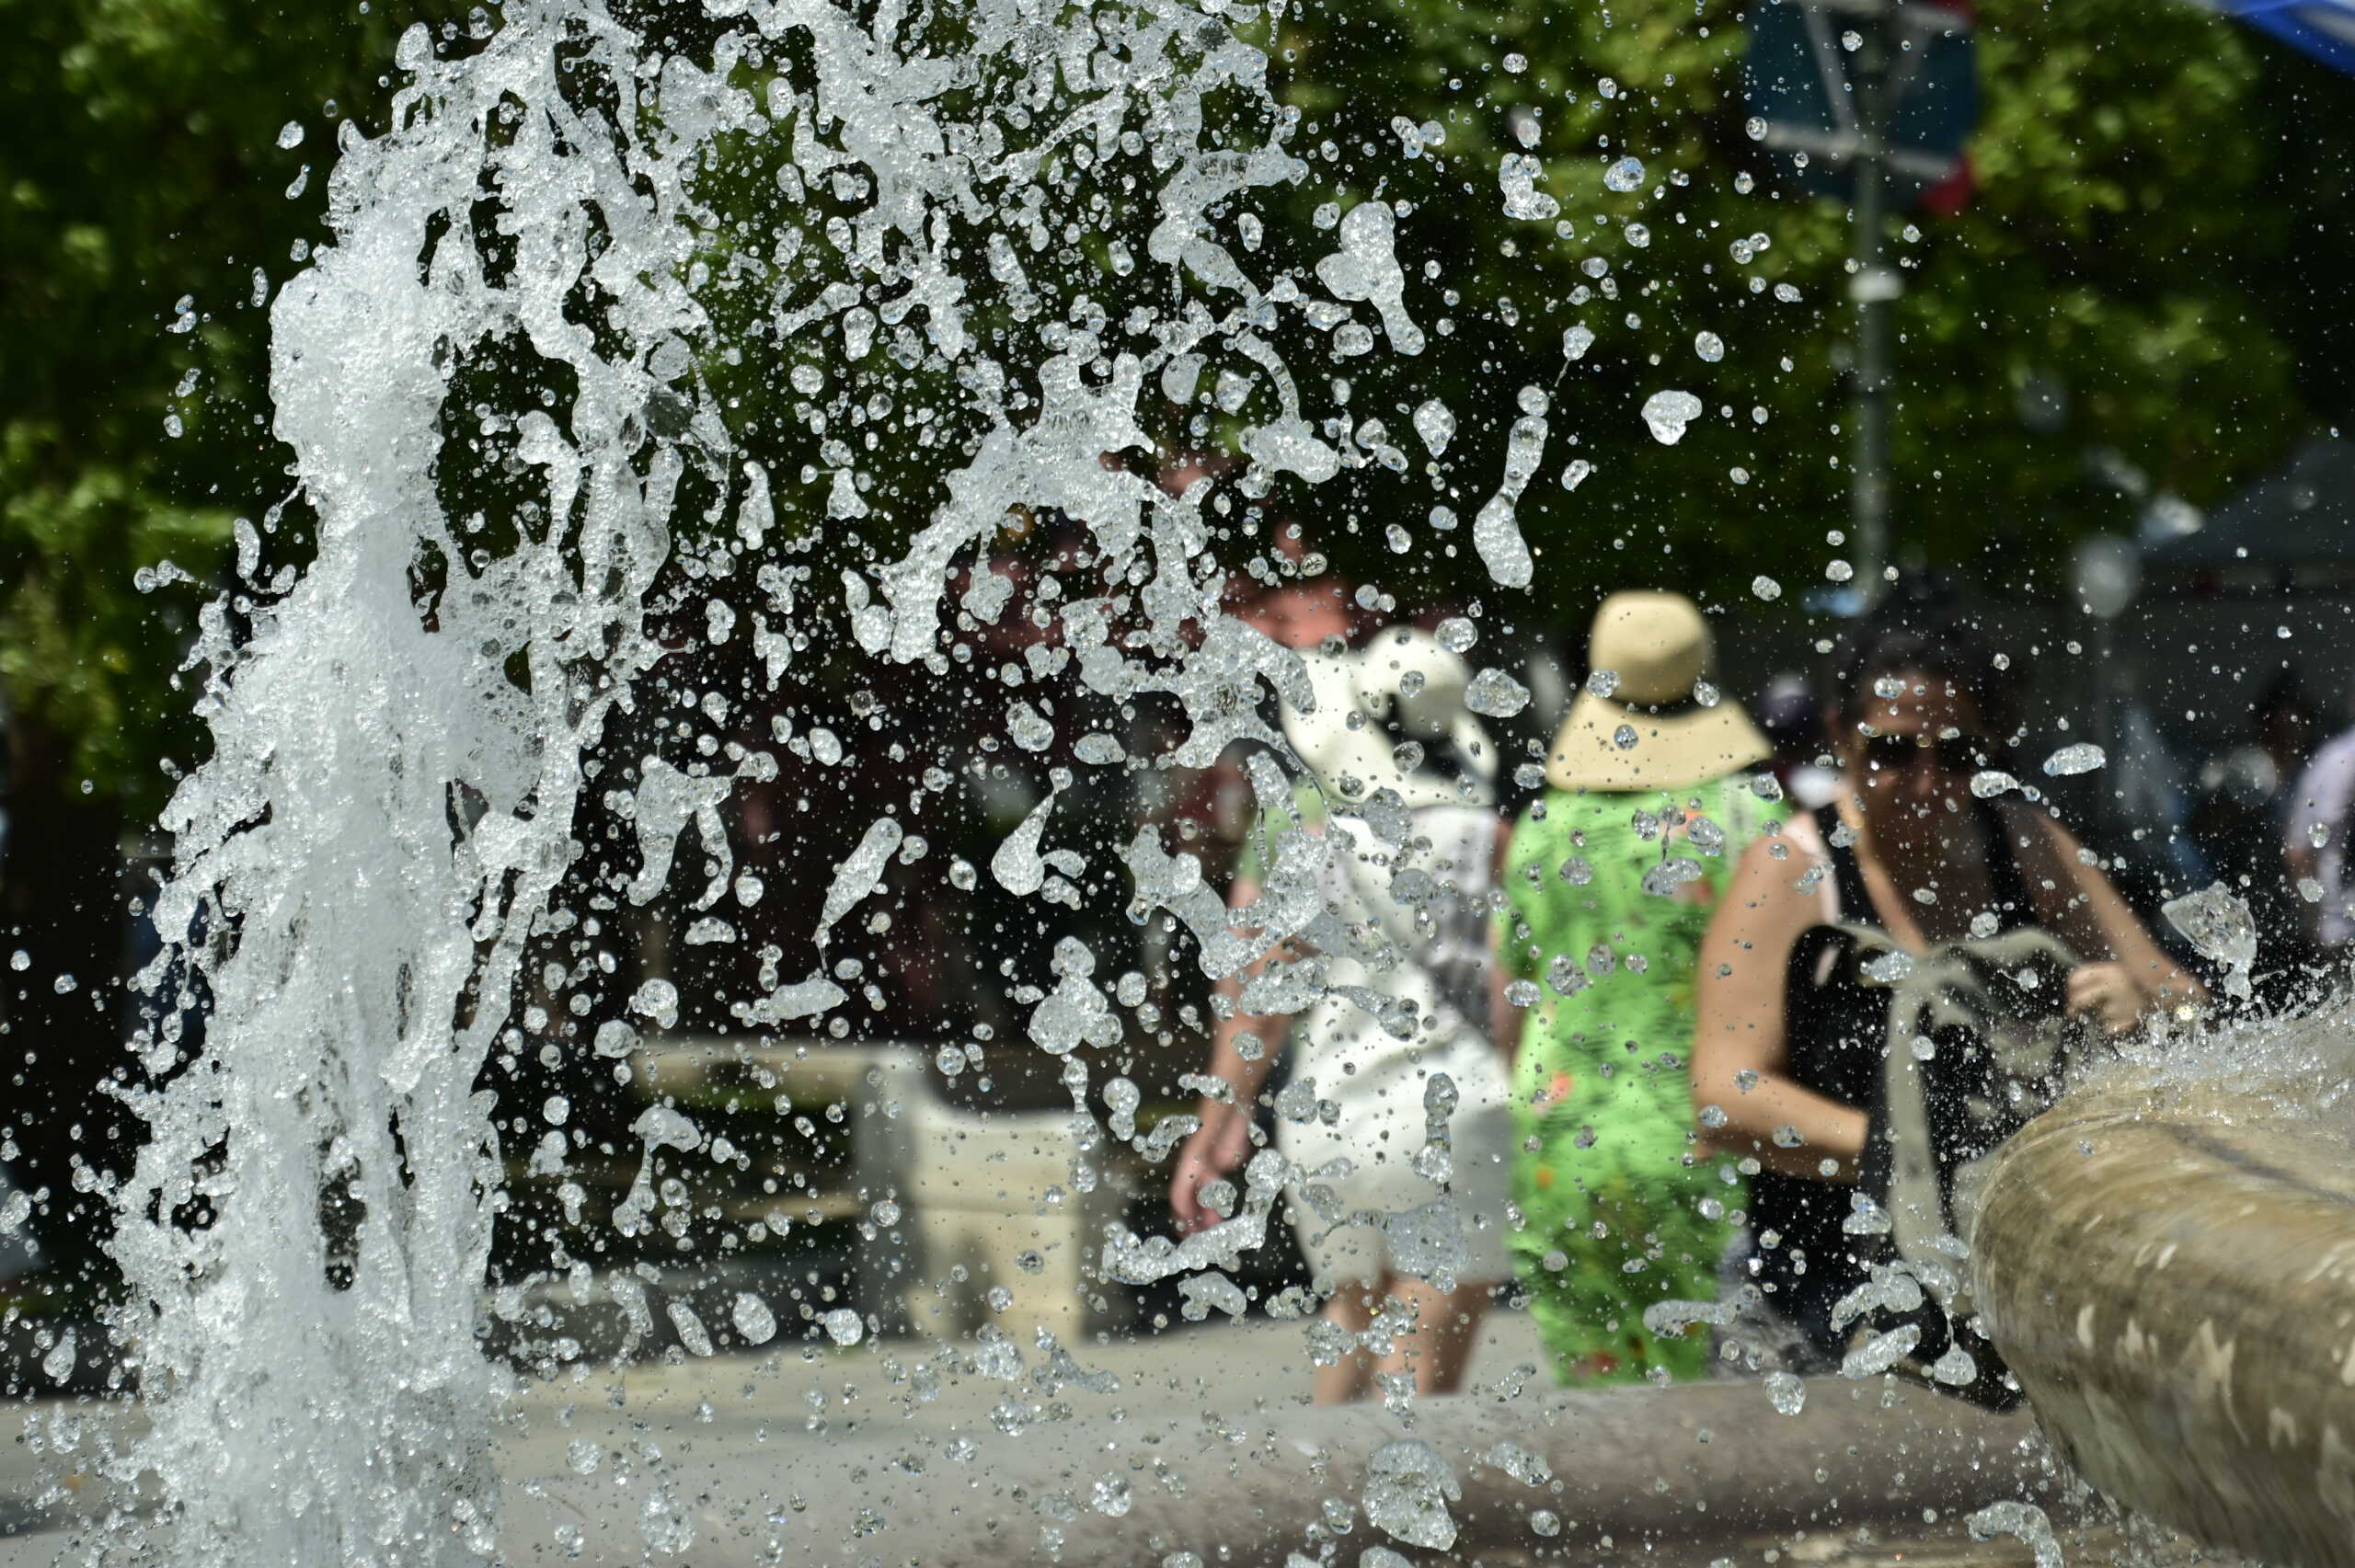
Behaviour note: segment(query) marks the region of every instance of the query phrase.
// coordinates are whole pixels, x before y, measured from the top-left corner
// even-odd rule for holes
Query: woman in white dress
[[[1360,1338],[1360,1349],[1315,1370],[1314,1394],[1320,1403],[1366,1397],[1377,1374],[1411,1374],[1417,1392],[1450,1392],[1460,1385],[1475,1332],[1496,1287],[1511,1276],[1505,1244],[1511,1125],[1504,1072],[1488,1031],[1487,927],[1500,824],[1493,807],[1494,750],[1463,702],[1470,673],[1462,660],[1419,630],[1386,629],[1358,655],[1304,655],[1317,703],[1313,713],[1284,707],[1284,734],[1309,773],[1295,781],[1291,809],[1269,810],[1228,895],[1233,926],[1270,938],[1262,958],[1222,985],[1211,1070],[1233,1093],[1206,1095],[1172,1176],[1171,1206],[1182,1231],[1202,1229],[1232,1209],[1231,1174],[1249,1157],[1257,1133],[1252,1111],[1278,1052],[1296,1047],[1293,1078],[1277,1100],[1279,1149],[1291,1169],[1287,1207],[1332,1324]],[[1272,1010],[1283,991],[1301,996],[1304,981],[1316,996],[1296,1015]]]

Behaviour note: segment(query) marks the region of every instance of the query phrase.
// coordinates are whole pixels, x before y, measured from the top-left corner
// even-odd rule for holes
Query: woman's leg
[[[1312,1379],[1312,1400],[1318,1404],[1347,1403],[1364,1398],[1371,1391],[1375,1362],[1362,1348],[1353,1347],[1332,1365],[1314,1367]],[[1352,1335],[1362,1334],[1372,1322],[1377,1287],[1374,1282],[1347,1281],[1338,1284],[1319,1315]]]
[[[1392,1274],[1383,1283],[1382,1291],[1408,1309],[1414,1316],[1414,1328],[1396,1338],[1393,1349],[1377,1369],[1387,1374],[1411,1373],[1417,1394],[1453,1393],[1461,1387],[1480,1323],[1489,1305],[1496,1285],[1488,1283],[1465,1284],[1448,1293],[1417,1278]]]

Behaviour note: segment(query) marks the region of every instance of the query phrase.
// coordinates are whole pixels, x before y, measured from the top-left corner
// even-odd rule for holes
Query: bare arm
[[[1832,1180],[1853,1182],[1868,1131],[1867,1114],[1799,1084],[1788,1072],[1788,1043],[1785,1037],[1786,967],[1800,933],[1825,917],[1818,895],[1795,886],[1809,862],[1786,835],[1759,840],[1745,853],[1704,937],[1699,957],[1696,1030],[1691,1062],[1693,1104],[1698,1119],[1713,1106],[1725,1115],[1721,1127],[1702,1128],[1705,1140],[1717,1152],[1754,1156],[1763,1167],[1788,1174],[1824,1179],[1823,1160],[1838,1162]],[[1782,1147],[1775,1136],[1786,1127],[1798,1133],[1797,1146]],[[1786,846],[1786,859],[1773,854],[1777,844]]]
[[[2133,990],[2129,1001],[2134,1013],[2187,1002],[2204,1002],[2209,995],[2198,979],[2182,970],[2156,944],[2097,864],[2086,863],[2073,834],[2048,815],[2016,807],[2005,811],[2006,831],[2028,841],[2019,861],[2039,915],[2050,928],[2064,936],[2090,960],[2078,973],[2112,966]],[[2081,980],[2072,975],[2072,1010],[2100,1011],[2093,1001],[2102,981],[2098,975]],[[2116,1029],[2122,1020],[2106,1015],[2104,1021]],[[2022,819],[2036,825],[2024,834]]]
[[[1260,1016],[1243,1013],[1238,1003],[1245,983],[1266,967],[1273,950],[1213,986],[1215,1020],[1209,1075],[1225,1082],[1229,1093],[1202,1093],[1196,1108],[1201,1126],[1188,1137],[1173,1165],[1169,1202],[1182,1233],[1216,1224],[1219,1217],[1200,1203],[1200,1187],[1225,1177],[1240,1166],[1248,1151],[1256,1102],[1280,1052],[1287,1043],[1291,1019],[1285,1015]],[[1258,898],[1260,888],[1255,878],[1237,876],[1229,892],[1229,910],[1242,909]],[[1241,1046],[1246,1034],[1257,1037],[1262,1047],[1257,1058],[1246,1058]]]
[[[1509,1066],[1516,1060],[1525,1024],[1525,1009],[1513,1006],[1505,996],[1511,975],[1508,951],[1513,911],[1509,901],[1499,918],[1490,922],[1491,959],[1488,973],[1489,1035]],[[1496,835],[1492,880],[1500,890],[1511,869],[1509,853],[1513,824],[1500,819]]]
[[[1288,1037],[1290,1015],[1254,1015],[1241,1012],[1240,1000],[1245,984],[1266,968],[1275,950],[1270,951],[1215,983],[1212,991],[1227,1004],[1217,1011],[1209,1073],[1230,1085],[1233,1104],[1246,1109],[1257,1098]],[[1257,900],[1261,890],[1254,878],[1237,877],[1230,896],[1230,909],[1240,909]],[[1263,1047],[1256,1059],[1245,1058],[1241,1047],[1246,1035],[1256,1037]],[[1206,1110],[1218,1103],[1206,1095],[1202,1100],[1205,1126],[1211,1121]]]

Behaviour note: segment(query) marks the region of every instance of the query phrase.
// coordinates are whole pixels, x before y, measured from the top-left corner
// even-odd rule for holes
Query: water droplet
[[[299,120],[289,120],[281,128],[276,136],[276,145],[282,150],[291,150],[300,145],[304,138],[304,129]]]
[[[1752,590],[1756,597],[1763,601],[1771,601],[1779,598],[1782,591],[1780,585],[1772,578],[1762,575],[1752,578]]]
[[[848,1346],[857,1345],[865,1335],[865,1325],[858,1313],[849,1308],[839,1308],[825,1313],[821,1322],[829,1337],[838,1345]]]
[[[1562,349],[1566,359],[1574,361],[1581,360],[1596,339],[1594,332],[1582,322],[1566,328],[1562,337]]]
[[[1526,71],[1529,63],[1527,57],[1520,52],[1509,52],[1503,59],[1503,68],[1510,74],[1520,74]]]
[[[1975,1359],[1959,1345],[1954,1345],[1931,1366],[1930,1374],[1935,1381],[1956,1387],[1967,1386],[1976,1378],[1978,1370]]]
[[[1906,1322],[1884,1333],[1846,1354],[1840,1368],[1841,1376],[1852,1379],[1874,1377],[1887,1371],[1912,1352],[1921,1338],[1922,1329],[1917,1323]]]
[[[1604,174],[1604,183],[1609,189],[1622,193],[1633,192],[1641,187],[1644,181],[1646,170],[1641,161],[1630,155],[1617,160],[1607,167]]]
[[[2248,973],[2257,956],[2257,935],[2253,916],[2246,901],[2229,892],[2221,882],[2203,890],[2164,903],[2160,911],[2204,956],[2230,967],[2224,986],[2229,994],[2246,999],[2250,993]]]
[[[1655,864],[1647,870],[1638,886],[1644,893],[1656,897],[1673,897],[1682,886],[1700,879],[1704,875],[1698,862],[1687,856],[1672,855]]]
[[[1880,984],[1891,984],[1912,973],[1915,966],[1913,956],[1905,952],[1894,950],[1876,956],[1860,965],[1861,973],[1867,979]]]
[[[714,1356],[716,1348],[706,1327],[688,1303],[682,1300],[672,1300],[665,1303],[665,1311],[678,1333],[682,1345],[690,1354],[701,1357]]]
[[[1844,50],[1852,52],[1859,49],[1863,41],[1860,33],[1854,29],[1843,30],[1840,40]]]
[[[1763,141],[1767,133],[1768,126],[1764,118],[1752,116],[1745,121],[1745,132],[1752,141]]]
[[[1656,393],[1648,398],[1641,410],[1643,419],[1655,440],[1664,445],[1674,445],[1682,440],[1690,423],[1703,415],[1704,406],[1697,397],[1687,392],[1669,390]]]
[[[1614,744],[1621,750],[1631,750],[1637,745],[1639,738],[1637,732],[1631,725],[1623,724],[1615,728],[1612,737]]]
[[[2062,747],[2051,754],[2043,764],[2043,772],[2050,776],[2066,776],[2081,774],[2101,769],[2107,764],[2106,753],[2100,746],[2087,742],[2080,742]]]
[[[2005,1501],[1991,1505],[1969,1516],[1966,1526],[1972,1539],[1985,1541],[2000,1534],[2013,1535],[2033,1549],[2035,1568],[2063,1568],[2064,1557],[2045,1512],[2036,1505],[2016,1501]]]
[[[1478,641],[1478,631],[1473,622],[1462,617],[1449,617],[1440,622],[1435,635],[1442,647],[1451,653],[1461,654],[1469,650]]]
[[[675,1554],[682,1553],[693,1543],[695,1534],[692,1522],[686,1512],[665,1489],[658,1486],[648,1496],[640,1513],[639,1527],[641,1537],[652,1550]]]
[[[667,1029],[674,1025],[677,1020],[679,998],[675,986],[668,980],[654,978],[642,984],[632,997],[631,1007],[634,1012],[652,1019],[661,1026]]]
[[[731,1322],[745,1345],[759,1345],[774,1337],[777,1325],[773,1312],[763,1299],[755,1293],[746,1291],[736,1294],[731,1310]]]
[[[1721,361],[1726,353],[1723,340],[1715,333],[1704,330],[1696,334],[1694,340],[1694,350],[1697,356],[1705,361],[1714,363]]]
[[[1442,401],[1433,397],[1418,406],[1412,416],[1413,428],[1435,458],[1443,453],[1458,428],[1454,417]]]
[[[1803,1410],[1806,1400],[1806,1388],[1803,1379],[1787,1372],[1777,1371],[1766,1373],[1763,1379],[1773,1408],[1782,1415],[1796,1415]]]
[[[1990,798],[2020,787],[2018,781],[2011,774],[1996,770],[1984,770],[1973,774],[1970,782],[1970,788],[1974,795],[1982,799]]]
[[[1631,223],[1625,226],[1624,234],[1626,241],[1630,246],[1640,248],[1648,246],[1651,237],[1648,225],[1638,223]]]
[[[1530,692],[1526,687],[1500,670],[1490,668],[1481,671],[1465,689],[1465,706],[1472,712],[1485,716],[1505,718],[1519,713],[1530,701]]]
[[[1799,290],[1795,285],[1786,282],[1776,284],[1773,291],[1774,298],[1781,303],[1798,303],[1802,297]]]
[[[1462,1496],[1462,1488],[1447,1460],[1430,1444],[1415,1439],[1401,1439],[1377,1449],[1368,1460],[1362,1504],[1366,1520],[1402,1543],[1443,1551],[1453,1546],[1458,1533],[1446,1504]]]

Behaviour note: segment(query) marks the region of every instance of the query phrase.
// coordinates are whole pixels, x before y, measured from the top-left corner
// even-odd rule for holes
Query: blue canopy
[[[2338,70],[2355,74],[2355,0],[2212,0],[2218,8],[2269,32]]]

